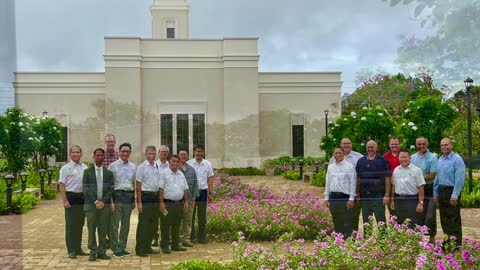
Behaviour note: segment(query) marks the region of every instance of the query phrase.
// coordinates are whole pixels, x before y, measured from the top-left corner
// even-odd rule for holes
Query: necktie
[[[97,200],[102,200],[102,194],[103,184],[103,180],[101,174],[101,168],[97,168],[96,170],[97,188]]]

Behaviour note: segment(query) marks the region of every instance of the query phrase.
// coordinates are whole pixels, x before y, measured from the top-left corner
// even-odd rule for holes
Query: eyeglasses
[[[126,153],[130,153],[132,151],[130,150],[121,150],[120,152]]]

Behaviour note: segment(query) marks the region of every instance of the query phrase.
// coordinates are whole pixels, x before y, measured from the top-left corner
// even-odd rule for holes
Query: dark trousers
[[[377,223],[380,221],[386,222],[385,211],[385,207],[383,204],[383,193],[368,193],[370,194],[361,195],[360,206],[361,204],[363,221],[364,223],[369,222],[369,217],[374,215]]]
[[[155,228],[155,222],[159,217],[159,198],[158,192],[142,192],[142,211],[139,215],[138,220],[139,218],[136,234],[136,245],[135,249],[137,254],[148,254],[151,250],[151,242],[154,235],[154,231],[158,228]]]
[[[361,207],[360,203],[355,200],[354,203],[354,205],[352,209],[350,209],[351,213],[352,225],[352,229],[356,231],[358,231],[359,227],[359,219],[361,212]]]
[[[460,214],[461,205],[460,207],[461,198],[459,195],[456,206],[451,206],[450,203],[451,196],[453,192],[453,187],[445,186],[439,186],[439,205],[441,225],[444,233],[449,236],[455,236],[457,246],[460,246],[462,243],[462,232],[461,213]]]
[[[84,205],[84,198],[83,193],[66,192],[67,199],[72,207],[70,208],[65,208],[65,236],[67,249],[68,253],[72,253],[77,252],[81,250],[82,234],[84,224],[85,220],[85,215],[83,207]]]
[[[428,184],[424,185],[424,190],[425,194],[424,201],[424,210],[420,215],[419,225],[424,225],[428,227],[430,236],[435,236],[437,232],[436,211],[436,205],[433,196],[433,182]]]
[[[196,238],[200,241],[206,240],[206,220],[207,210],[208,194],[207,190],[200,190],[199,196],[196,200],[194,212],[194,215],[192,219],[192,226],[191,235],[190,237],[193,242]],[[198,230],[196,230],[195,225],[195,212],[196,212],[198,220]]]
[[[105,204],[104,209],[99,209],[93,208],[85,212],[87,218],[88,238],[88,247],[91,254],[106,254],[106,251],[108,243],[107,239],[108,225],[109,225],[108,221],[110,217],[111,212],[111,208],[110,204]],[[96,235],[98,231],[98,238],[99,242],[97,246],[97,242]]]
[[[115,190],[113,194],[113,198],[115,205],[115,212],[111,215],[110,222],[110,232],[109,230],[110,246],[114,252],[118,252],[126,249],[130,225],[130,219],[134,204],[134,191],[129,192],[117,190]]]
[[[411,220],[409,227],[413,229],[416,226],[414,225],[419,223],[419,214],[415,211],[419,201],[418,195],[406,195],[406,196],[395,194],[395,205],[397,217],[397,224],[403,224],[407,218]]]
[[[172,244],[172,248],[180,246],[179,235],[180,225],[182,221],[183,217],[183,205],[184,205],[183,201],[172,201],[164,199],[166,207],[168,214],[166,215],[160,214],[161,224],[162,224],[161,229],[161,242],[160,244],[161,248],[168,248],[170,240]]]
[[[329,197],[330,210],[335,228],[335,232],[342,233],[346,238],[352,235],[353,230],[352,223],[352,216],[351,218],[352,213],[351,209],[347,209],[347,203],[349,199],[349,195],[343,193],[337,192],[332,192]]]

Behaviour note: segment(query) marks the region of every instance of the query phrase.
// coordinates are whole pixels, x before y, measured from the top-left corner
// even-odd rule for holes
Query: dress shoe
[[[193,243],[188,240],[186,240],[182,242],[182,245],[188,247],[193,247],[194,246]]]
[[[107,254],[98,254],[97,257],[98,259],[105,260],[110,260],[111,258],[112,257],[105,255]]]
[[[137,256],[142,257],[148,257],[148,255],[146,254],[140,253],[136,253]]]
[[[187,249],[187,248],[180,246],[176,246],[172,247],[172,250],[175,251],[186,251]]]
[[[76,253],[74,252],[70,253],[69,253],[68,257],[71,259],[75,259],[76,257]]]
[[[162,251],[162,253],[166,254],[170,254],[171,252],[171,250],[167,247],[161,249]]]
[[[125,256],[124,255],[122,251],[116,251],[118,252],[114,252],[113,255],[113,256],[117,258],[121,258]]]
[[[146,253],[148,254],[158,254],[161,252],[152,249],[151,250]]]
[[[120,251],[122,252],[123,256],[131,256],[131,253],[130,253],[125,250]]]
[[[95,254],[90,254],[89,257],[89,259],[87,260],[92,261],[96,261],[97,255]]]
[[[151,245],[152,247],[156,247],[159,246],[158,240],[153,239]]]
[[[198,240],[198,243],[203,244],[207,244],[208,242],[208,240],[206,239],[202,239]]]
[[[89,254],[80,249],[81,250],[76,251],[76,254],[79,256],[88,256]]]

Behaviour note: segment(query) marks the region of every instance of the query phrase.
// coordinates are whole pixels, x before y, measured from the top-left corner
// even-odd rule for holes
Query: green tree
[[[56,119],[46,116],[42,118],[35,118],[32,120],[34,124],[33,127],[33,131],[35,135],[35,142],[34,165],[35,170],[48,167],[48,158],[57,154],[63,147],[62,140],[61,125]]]
[[[466,76],[474,76],[480,69],[480,48],[480,26],[480,15],[480,0],[389,0],[390,6],[395,6],[401,3],[405,4],[414,5],[414,11],[413,16],[420,21],[422,27],[430,27],[433,29],[432,34],[425,37],[407,36],[402,36],[402,45],[398,48],[396,61],[404,72],[409,73],[414,72],[420,66],[425,66],[434,72],[436,81],[442,84],[446,84],[452,86],[460,86]]]
[[[0,116],[0,148],[2,155],[7,161],[9,171],[15,175],[19,172],[25,169],[28,159],[31,158],[35,150],[35,135],[32,129],[32,117],[23,112],[22,108],[14,107],[6,110],[4,114]]]
[[[398,126],[396,134],[400,136],[402,140],[401,144],[403,148],[414,148],[416,138],[420,136],[427,138],[430,142],[429,146],[432,151],[439,151],[439,142],[447,133],[452,127],[458,115],[458,110],[452,102],[442,102],[441,97],[437,97],[428,95],[420,96],[414,101],[410,101],[405,108],[402,121]]]
[[[365,144],[370,140],[375,140],[378,144],[379,148],[379,152],[385,151],[388,147],[389,138],[394,134],[396,125],[387,110],[379,106],[375,107],[364,107],[357,111],[352,111],[347,114],[345,113],[335,121],[337,122],[329,124],[329,131],[328,135],[322,137],[322,142],[320,146],[321,150],[324,150],[329,157],[332,153],[334,148],[339,145],[342,138],[347,137],[352,139],[354,151],[365,152]]]

